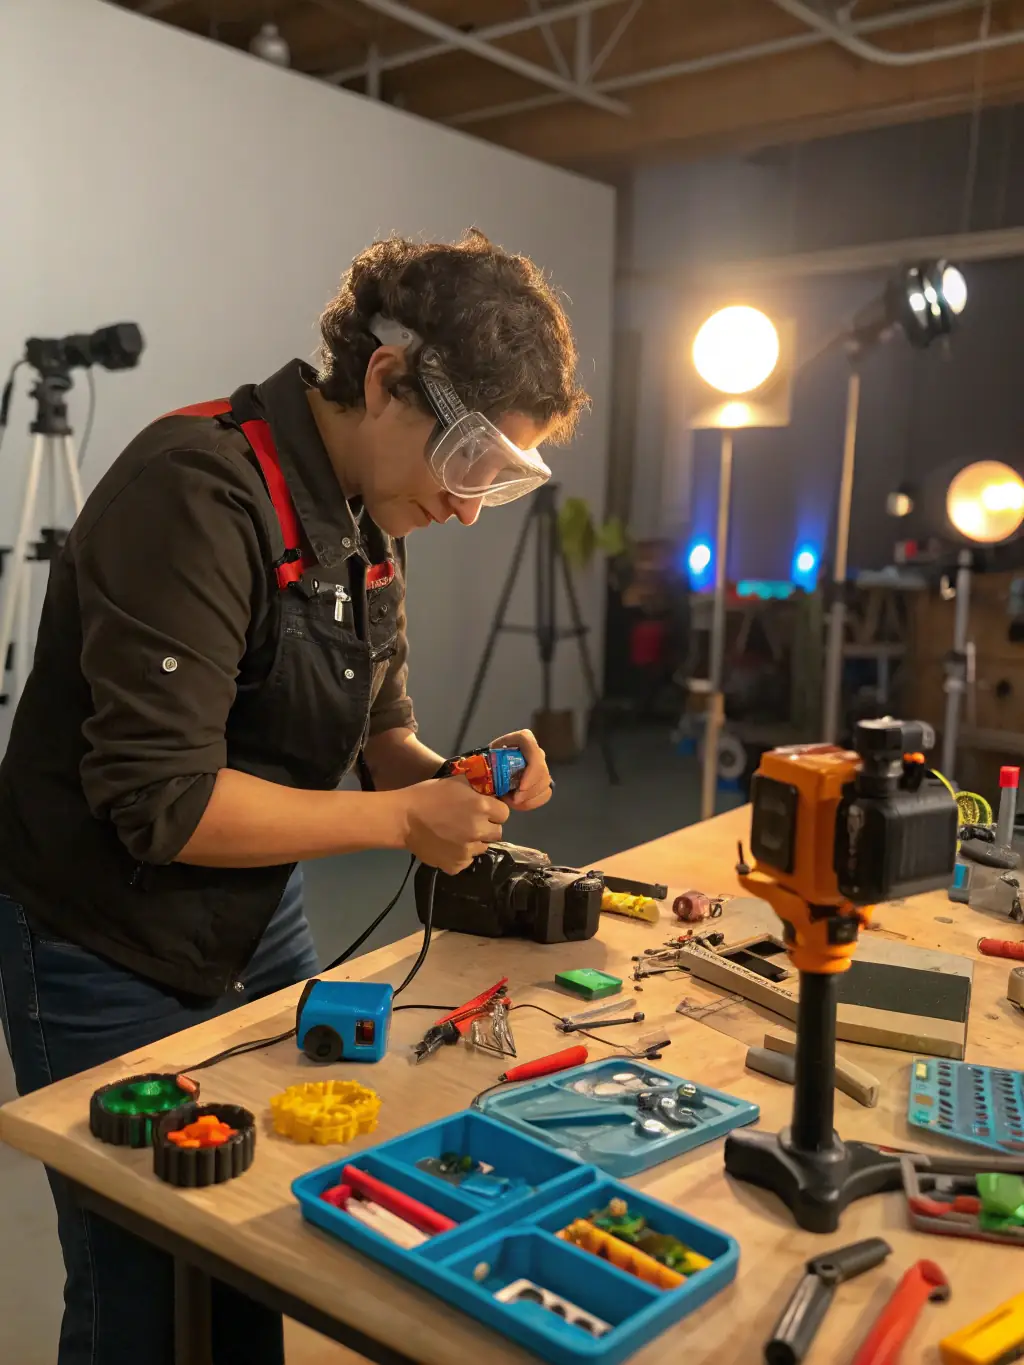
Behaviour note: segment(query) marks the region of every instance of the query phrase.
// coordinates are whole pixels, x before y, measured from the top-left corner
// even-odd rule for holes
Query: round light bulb
[[[888,495],[886,503],[887,511],[891,516],[901,518],[909,515],[913,508],[913,500],[907,492],[898,489]]]
[[[992,544],[1003,541],[1015,533],[1024,519],[1024,479],[1012,468],[1000,462],[983,461],[968,466],[959,472],[952,481],[947,496],[947,515],[954,528],[965,538],[980,543]]]
[[[702,573],[709,566],[711,559],[711,551],[709,545],[699,543],[691,549],[689,556],[689,566],[694,573]]]
[[[795,564],[797,571],[803,574],[807,574],[811,572],[815,566],[816,560],[812,551],[804,549],[797,556]]]
[[[967,289],[964,277],[958,268],[950,265],[945,267],[941,279],[942,292],[948,306],[953,314],[958,315],[962,313],[967,301]]]
[[[717,312],[705,321],[698,332],[693,345],[693,363],[700,377],[712,387],[727,394],[747,394],[758,388],[770,377],[778,362],[781,347],[775,326],[765,314],[750,306],[730,306]]]

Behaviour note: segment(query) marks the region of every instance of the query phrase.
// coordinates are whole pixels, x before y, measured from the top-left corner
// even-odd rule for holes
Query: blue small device
[[[299,999],[296,1015],[296,1037],[298,1046],[310,1060],[318,1063],[353,1062],[376,1062],[382,1059],[387,1049],[392,1013],[393,988],[390,984],[324,981],[315,978],[308,981]]]

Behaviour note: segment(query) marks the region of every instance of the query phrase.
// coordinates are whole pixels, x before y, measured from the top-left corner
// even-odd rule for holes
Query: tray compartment
[[[443,1121],[420,1128],[372,1149],[375,1157],[386,1161],[391,1167],[405,1169],[423,1190],[454,1192],[463,1205],[475,1211],[498,1209],[508,1211],[530,1200],[537,1190],[581,1167],[571,1154],[558,1152],[476,1111],[467,1110]],[[494,1168],[490,1176],[472,1175],[459,1186],[419,1167],[417,1163],[424,1159],[438,1159],[451,1152],[469,1156]],[[433,1206],[431,1194],[418,1196]],[[502,1179],[509,1181],[504,1187],[499,1183]]]
[[[486,1239],[446,1265],[446,1271],[461,1282],[462,1292],[469,1291],[481,1306],[481,1318],[534,1350],[568,1350],[575,1357],[598,1359],[615,1352],[616,1345],[629,1347],[624,1329],[637,1326],[639,1318],[655,1310],[659,1291],[539,1230],[521,1227]],[[609,1331],[596,1336],[534,1302],[503,1303],[495,1297],[496,1292],[525,1279],[573,1305],[581,1314],[607,1324]]]
[[[635,1061],[609,1058],[488,1096],[481,1102],[487,1114],[526,1136],[557,1149],[575,1152],[579,1159],[617,1177],[630,1176],[669,1159],[675,1158],[758,1118],[759,1107],[736,1096],[698,1085],[704,1103],[691,1111],[698,1120],[697,1128],[678,1127],[666,1121],[664,1134],[652,1137],[638,1132],[634,1122],[638,1115],[635,1095],[644,1088],[672,1095],[685,1079]],[[614,1089],[619,1076],[635,1076],[635,1086]],[[611,1089],[613,1093],[595,1093],[594,1087]]]

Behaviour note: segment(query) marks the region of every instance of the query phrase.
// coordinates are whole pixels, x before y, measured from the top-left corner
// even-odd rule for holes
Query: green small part
[[[173,1075],[161,1078],[131,1083],[111,1089],[101,1099],[102,1107],[110,1114],[143,1115],[168,1112],[188,1101],[191,1097],[177,1082]]]
[[[1017,1175],[1002,1173],[983,1173],[975,1177],[982,1207],[980,1217],[993,1223],[1019,1225],[1024,1225],[1024,1179]]]
[[[461,1156],[458,1160],[458,1164],[457,1169],[463,1173],[470,1173],[476,1169],[476,1162],[469,1154]]]
[[[577,969],[558,973],[554,976],[556,984],[589,1000],[599,998],[617,993],[622,990],[622,980],[618,978],[594,969]]]

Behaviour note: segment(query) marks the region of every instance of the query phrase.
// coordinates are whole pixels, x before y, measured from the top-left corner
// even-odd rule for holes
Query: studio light
[[[968,466],[959,472],[951,482],[946,499],[946,511],[952,526],[964,538],[978,544],[995,544],[1007,539],[1017,531],[1024,520],[1024,479],[1008,465],[994,461],[981,461]]]
[[[839,737],[846,610],[845,602],[847,566],[860,396],[860,363],[867,351],[901,331],[915,348],[924,349],[938,338],[948,335],[967,304],[967,285],[961,270],[942,259],[902,265],[880,294],[857,313],[852,323],[829,339],[816,356],[842,345],[850,363],[833,563],[833,598],[829,613],[823,696],[823,739],[834,744]],[[902,487],[887,498],[887,509],[895,516],[907,515],[913,507],[913,499]]]
[[[780,346],[778,331],[766,315],[755,308],[741,305],[723,308],[707,319],[698,332],[693,345],[693,363],[698,373],[705,382],[720,392],[732,395],[748,394],[761,387],[773,373],[779,360]],[[742,425],[738,420],[731,425]]]
[[[690,570],[699,576],[713,563],[714,594],[708,680],[700,686],[708,693],[703,746],[701,817],[713,815],[718,777],[718,749],[724,721],[723,673],[726,624],[726,584],[734,431],[742,428],[781,426],[788,424],[792,357],[792,326],[784,324],[782,333],[765,313],[749,305],[727,305],[710,314],[697,331],[690,350],[693,367],[706,389],[690,416],[691,428],[717,430],[720,435],[719,492],[713,556],[710,546],[699,542],[690,549]]]
[[[703,574],[711,562],[712,554],[710,546],[703,542],[698,542],[690,550],[688,560],[690,570],[697,576]]]

